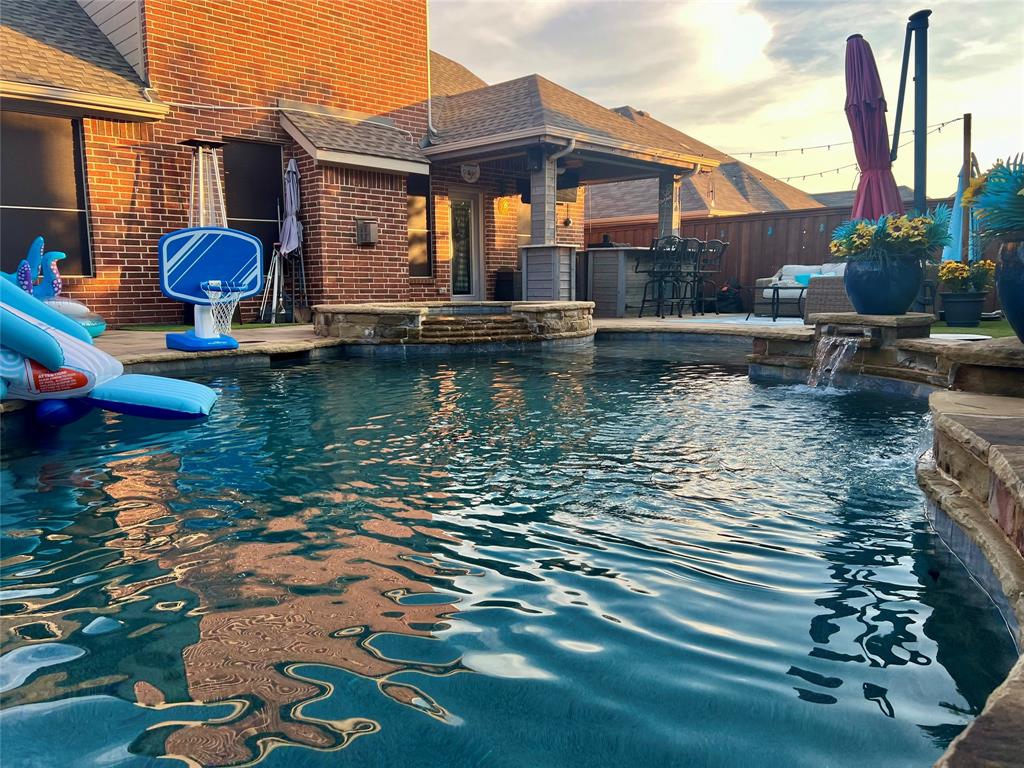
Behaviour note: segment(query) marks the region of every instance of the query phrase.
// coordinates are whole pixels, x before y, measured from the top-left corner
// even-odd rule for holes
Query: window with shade
[[[283,216],[283,168],[282,147],[277,144],[238,140],[227,140],[222,148],[224,169],[225,201],[228,227],[255,235],[262,242],[264,253],[264,269],[268,269],[273,248],[279,237],[279,216]]]
[[[91,276],[92,272],[84,169],[81,121],[76,119],[3,111],[0,115],[0,251],[0,266],[4,272],[14,272],[36,236],[44,236],[47,251],[63,251],[67,257],[58,264],[62,274],[70,276]]]
[[[429,175],[411,175],[407,177],[408,222],[408,248],[409,274],[413,277],[428,277],[432,275],[432,266],[430,240],[430,188]]]
[[[518,210],[517,247],[527,246],[531,244],[532,234],[531,204],[520,202]]]

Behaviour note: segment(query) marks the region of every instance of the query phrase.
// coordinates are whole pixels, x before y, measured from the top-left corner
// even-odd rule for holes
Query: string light
[[[855,162],[834,168],[816,172],[811,172],[804,174],[798,174],[788,177],[777,177],[782,181],[786,182],[797,179],[804,180],[810,177],[822,177],[826,174],[837,173],[850,168],[858,167],[858,163]],[[948,121],[944,123],[937,124],[927,131],[925,135],[941,132],[941,128],[953,121]],[[898,146],[901,148],[908,146],[914,142],[913,138]]]
[[[830,151],[834,147],[853,145],[853,140],[826,144],[763,150],[744,150],[728,151],[730,155],[739,156],[746,155],[751,159],[756,155],[772,155],[777,157],[781,154],[797,152],[803,154],[807,151],[822,150]],[[946,126],[963,120],[963,116],[927,126],[928,133],[939,131]],[[913,134],[914,130],[908,133]]]

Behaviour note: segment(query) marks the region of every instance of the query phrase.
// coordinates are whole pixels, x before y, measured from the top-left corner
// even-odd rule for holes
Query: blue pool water
[[[913,459],[930,434],[923,403],[893,397],[751,384],[742,367],[703,362],[700,350],[651,344],[600,343],[593,351],[296,366],[208,379],[223,395],[208,423],[176,426],[95,413],[57,436],[4,440],[0,751],[4,765],[168,765],[161,754],[203,765],[333,766],[928,766],[982,706],[1015,659],[1010,637],[990,601],[928,528],[913,474]]]

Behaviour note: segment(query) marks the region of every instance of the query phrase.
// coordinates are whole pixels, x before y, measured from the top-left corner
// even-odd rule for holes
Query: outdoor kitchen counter
[[[650,253],[649,248],[629,247],[589,248],[584,254],[587,298],[595,303],[594,317],[619,318],[634,315],[639,309],[645,284],[650,276],[636,271],[637,261],[640,260],[640,270],[649,269]]]

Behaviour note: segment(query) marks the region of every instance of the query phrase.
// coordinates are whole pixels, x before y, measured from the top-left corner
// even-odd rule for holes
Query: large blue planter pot
[[[904,315],[917,296],[923,281],[923,268],[920,260],[904,258],[887,259],[852,261],[848,262],[844,274],[844,284],[851,302],[858,313],[872,315]]]
[[[1024,343],[1024,232],[1019,239],[1004,241],[1000,246],[995,279],[999,299],[1005,316],[1019,339]]]

